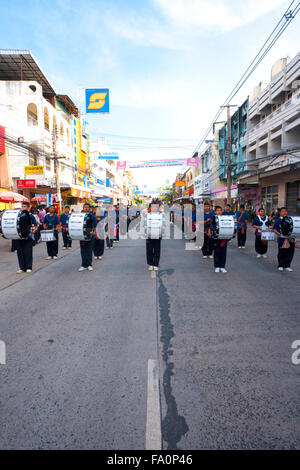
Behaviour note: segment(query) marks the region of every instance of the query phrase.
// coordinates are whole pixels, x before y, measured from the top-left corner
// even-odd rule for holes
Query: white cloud
[[[213,2],[209,0],[154,0],[155,4],[158,6],[169,21],[184,29],[189,29],[195,33],[201,34],[200,28],[204,28],[207,30],[228,31],[249,23],[262,16],[281,6],[286,6],[286,3],[281,0],[249,0],[245,1],[237,0],[216,0]]]

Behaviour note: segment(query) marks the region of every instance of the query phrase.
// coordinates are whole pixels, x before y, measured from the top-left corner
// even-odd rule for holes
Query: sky
[[[110,114],[88,116],[90,134],[93,140],[102,135],[128,136],[149,139],[163,139],[155,147],[171,146],[169,139],[190,139],[185,144],[177,144],[174,149],[128,150],[128,139],[107,138],[112,151],[118,147],[121,160],[140,160],[152,158],[189,158],[193,153],[194,147],[201,138],[222,103],[277,23],[291,1],[286,0],[162,0],[53,0],[0,1],[1,18],[0,41],[1,49],[29,49],[32,53],[57,93],[69,95],[76,103],[80,103],[83,90],[87,88],[110,88]],[[292,59],[300,50],[300,13],[291,24],[234,100],[236,104],[242,104],[254,87],[262,81],[267,83],[270,79],[271,66],[279,58],[288,56]],[[167,178],[172,184],[180,167],[160,169],[135,170],[134,174],[138,184],[154,187],[162,185]]]

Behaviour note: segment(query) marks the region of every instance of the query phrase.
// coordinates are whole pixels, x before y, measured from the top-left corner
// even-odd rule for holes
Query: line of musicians
[[[280,210],[280,215],[275,221],[272,227],[272,222],[266,214],[264,208],[260,208],[252,223],[252,225],[255,230],[255,249],[257,254],[257,258],[267,258],[268,242],[267,240],[262,239],[262,232],[272,229],[277,236],[278,248],[278,271],[293,271],[291,265],[295,250],[295,239],[291,237],[287,238],[282,236],[281,222],[288,214],[287,208],[283,206]],[[212,223],[214,215],[235,215],[231,210],[230,205],[226,205],[224,212],[220,206],[216,206],[213,212],[209,203],[204,203],[204,243],[202,248],[203,258],[214,258],[214,262],[215,272],[227,272],[225,268],[227,251],[228,239],[220,239],[215,235]],[[248,214],[242,205],[236,214],[238,249],[245,249],[247,229]]]
[[[96,216],[92,213],[90,204],[86,203],[83,208],[83,212],[91,214],[92,225],[91,240],[80,240],[80,246],[81,258],[82,262],[79,271],[87,270],[92,271],[93,258],[101,260],[104,252],[105,238],[107,248],[112,248],[114,236],[116,234],[116,242],[118,242],[118,235],[112,223],[107,223],[103,229],[102,234],[95,230],[101,220],[108,215],[104,212],[101,216]],[[48,211],[41,226],[45,230],[54,230],[54,240],[46,241],[47,255],[46,260],[58,259],[58,234],[60,230],[63,238],[63,249],[71,249],[72,245],[72,239],[68,236],[67,229],[68,220],[71,214],[68,206],[65,207],[65,211],[59,218],[56,212],[55,205],[49,207]],[[19,266],[17,274],[25,272],[32,273],[33,257],[34,235],[39,228],[36,218],[30,213],[30,218],[32,226],[31,231],[31,235],[24,239],[19,239],[15,240],[15,244],[17,251],[17,255]],[[22,210],[30,211],[30,204],[26,202],[21,205]],[[118,222],[118,212],[116,221]]]

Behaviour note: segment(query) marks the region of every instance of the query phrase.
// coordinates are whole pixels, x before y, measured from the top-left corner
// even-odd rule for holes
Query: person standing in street
[[[65,206],[64,212],[61,216],[60,218],[60,222],[63,239],[63,249],[71,249],[72,245],[72,241],[67,232],[67,225],[70,215],[70,208],[69,206]]]
[[[214,248],[214,262],[215,272],[218,273],[220,272],[225,273],[228,271],[225,269],[227,253],[228,239],[221,239],[217,238],[215,233],[212,229],[212,236]],[[222,209],[220,206],[216,206],[215,209],[215,215],[219,216],[222,215]]]
[[[291,237],[287,238],[282,236],[282,226],[281,228],[283,218],[287,216],[288,212],[286,207],[282,207],[280,210],[280,216],[276,220],[274,224],[273,229],[278,238],[278,256],[277,254],[278,262],[278,270],[281,271],[285,270],[289,272],[292,272],[291,264],[294,256],[295,248],[295,239]]]
[[[213,258],[213,250],[212,229],[212,222],[214,214],[212,212],[210,208],[210,204],[206,201],[204,204],[204,243],[202,247],[202,250],[203,258]]]
[[[95,236],[93,249],[94,253],[94,259],[97,260],[101,260],[104,252],[104,244],[105,246],[104,238],[105,236],[104,229],[101,225],[101,220],[105,217],[103,216],[96,216],[97,223],[97,227],[95,230]]]
[[[230,204],[226,204],[223,213],[222,211],[222,215],[230,215],[234,216],[234,212],[232,211],[231,206]]]
[[[20,274],[24,272],[30,273],[32,272],[33,258],[33,236],[37,228],[37,223],[35,218],[31,213],[30,215],[31,225],[32,223],[31,229],[32,233],[25,239],[20,239],[16,240],[17,255],[19,264],[19,270],[17,270],[17,274]],[[21,206],[22,210],[30,211],[30,206],[28,202],[24,202]]]
[[[247,230],[248,213],[245,209],[244,205],[241,205],[239,210],[236,213],[237,226],[237,230],[238,248],[243,249],[245,249]]]
[[[159,264],[161,251],[161,242],[163,234],[164,222],[164,215],[160,211],[160,207],[161,203],[157,200],[155,200],[150,203],[149,208],[150,212],[146,214],[144,221],[144,226],[146,229],[146,255],[148,267],[149,271],[150,270],[158,271]]]
[[[94,236],[97,225],[97,221],[94,214],[91,210],[91,207],[89,203],[85,203],[83,207],[83,212],[90,214],[92,221],[92,225],[91,236],[90,240],[80,240],[80,249],[82,261],[82,266],[77,270],[80,272],[86,270],[93,271],[92,263],[93,257]]]
[[[48,255],[46,259],[48,260],[53,259],[57,260],[58,250],[58,237],[59,223],[59,219],[56,213],[56,208],[53,204],[49,208],[49,213],[46,214],[44,221],[43,228],[46,230],[54,230],[54,234],[55,240],[53,241],[46,242]]]
[[[255,234],[255,249],[257,254],[257,258],[267,258],[268,242],[267,240],[262,240],[262,231],[267,230],[272,224],[265,212],[265,208],[260,208],[256,216],[253,221],[252,226],[256,229]]]

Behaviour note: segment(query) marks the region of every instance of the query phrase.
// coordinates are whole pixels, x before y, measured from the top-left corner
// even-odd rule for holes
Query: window
[[[56,116],[54,114],[53,119],[53,134],[57,136],[58,131],[57,124]]]
[[[29,165],[32,166],[37,166],[38,164],[38,152],[37,148],[33,145],[31,145],[29,151]]]
[[[44,128],[49,131],[50,130],[49,121],[49,113],[47,108],[45,108],[44,111]]]
[[[70,142],[69,139],[69,130],[67,127],[66,132],[67,142],[68,146]]]
[[[37,107],[34,103],[30,103],[27,107],[27,122],[29,126],[37,126],[38,124],[38,116]]]
[[[273,208],[277,209],[278,205],[278,185],[274,185],[272,186],[262,187],[261,194],[261,203],[262,207],[264,207],[268,215],[269,214],[270,214]]]
[[[51,171],[51,159],[49,155],[46,155],[45,161],[46,165],[46,169],[47,171]]]
[[[64,138],[64,132],[63,125],[61,122],[60,127],[60,136],[63,141]]]

